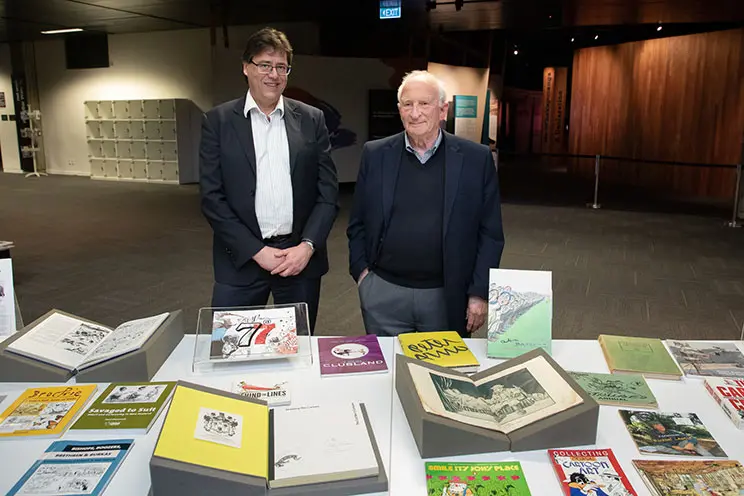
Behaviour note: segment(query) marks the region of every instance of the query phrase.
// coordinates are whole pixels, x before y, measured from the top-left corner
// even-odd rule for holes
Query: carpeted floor
[[[200,214],[197,187],[97,181],[73,177],[25,178],[19,175],[0,174],[0,239],[15,241],[12,252],[16,289],[26,323],[55,307],[109,325],[171,309],[184,308],[189,325],[195,328],[197,309],[209,304],[211,289],[211,230]],[[725,228],[720,217],[607,210],[592,211],[578,206],[543,206],[527,203],[510,203],[508,197],[502,208],[507,244],[502,262],[504,268],[540,269],[553,271],[554,305],[553,333],[556,338],[593,338],[602,333],[694,339],[738,339],[744,325],[744,231]],[[343,188],[341,212],[329,240],[331,272],[323,279],[317,335],[350,335],[363,333],[356,286],[348,274],[345,230],[351,196],[350,188]]]

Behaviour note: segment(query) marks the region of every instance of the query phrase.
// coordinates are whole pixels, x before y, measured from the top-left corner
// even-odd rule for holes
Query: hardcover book
[[[725,453],[696,414],[692,413],[672,413],[619,410],[620,415],[639,450],[642,454],[714,457],[727,457]]]
[[[606,335],[600,335],[598,339],[611,373],[628,373],[641,374],[647,378],[679,380],[683,375],[660,339]]]
[[[73,371],[87,368],[107,360],[141,348],[147,340],[167,318],[169,314],[165,313],[151,317],[127,322],[113,329],[88,322],[56,312],[53,312],[45,319],[7,347],[8,351],[58,366]]]
[[[565,450],[550,449],[548,453],[561,484],[565,496],[637,496],[611,449]]]
[[[151,383],[120,383],[110,384],[73,425],[70,429],[78,433],[100,433],[114,430],[134,434],[142,434],[147,433],[169,400],[175,386],[175,382],[155,382]]]
[[[366,424],[358,402],[339,405],[307,406],[274,411],[274,437],[272,447],[273,457],[269,484],[270,488],[289,487],[307,484],[331,482],[375,476],[379,475],[379,468]]]
[[[552,273],[547,271],[491,269],[489,277],[487,351],[488,358],[512,358],[536,348],[543,348],[547,353],[551,354],[552,332]]]
[[[130,438],[98,441],[55,441],[11,489],[7,496],[22,495],[71,496],[85,495],[96,496],[101,495],[132,448],[134,441]]]
[[[625,375],[576,372],[568,372],[572,377],[595,401],[601,405],[640,408],[656,409],[658,404],[656,399],[643,376],[632,374]]]
[[[744,493],[744,467],[737,461],[717,460],[703,461],[633,460],[633,464],[648,488],[654,496],[674,496],[678,495],[701,496],[738,496]]]
[[[255,310],[214,311],[211,339],[210,360],[252,360],[281,358],[298,353],[299,347],[296,318],[294,308],[267,308]]]
[[[526,496],[531,495],[527,482],[519,462],[515,461],[491,463],[459,463],[443,461],[444,462],[427,462],[425,466],[427,489],[427,496],[484,496],[501,495]]]
[[[266,402],[269,407],[281,406],[290,404],[291,400],[290,390],[287,382],[279,383],[272,386],[263,386],[250,384],[243,380],[238,380],[233,383],[232,392],[249,398]]]
[[[321,375],[335,375],[377,372],[384,372],[388,370],[385,359],[376,335],[370,335],[346,337],[321,337],[317,340],[319,353]]]
[[[465,373],[476,372],[479,367],[479,363],[459,334],[454,331],[406,333],[398,335],[400,345],[405,356]]]
[[[744,377],[744,356],[734,343],[722,342],[713,344],[706,342],[668,340],[667,343],[669,350],[685,374],[689,376],[734,377]]]
[[[65,386],[41,388],[30,388],[25,391],[0,415],[0,438],[23,436],[48,437],[59,437],[83,407],[96,389],[97,385],[85,385],[83,386]]]
[[[744,429],[744,378],[709,378],[704,381],[706,389],[716,401],[738,429]]]

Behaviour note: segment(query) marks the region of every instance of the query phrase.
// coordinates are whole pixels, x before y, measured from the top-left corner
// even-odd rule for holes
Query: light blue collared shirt
[[[434,155],[441,143],[443,138],[443,134],[440,128],[438,136],[433,146],[422,154],[420,154],[411,146],[409,138],[407,134],[408,133],[404,133],[406,150],[414,154],[421,164],[424,164]]]

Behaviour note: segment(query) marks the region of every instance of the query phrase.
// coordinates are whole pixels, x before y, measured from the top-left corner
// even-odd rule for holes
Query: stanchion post
[[[738,228],[742,226],[742,224],[738,222],[738,215],[740,196],[740,191],[742,175],[742,164],[737,164],[736,169],[736,175],[734,193],[733,206],[732,217],[731,221],[727,222],[726,226],[733,228]]]
[[[595,157],[595,173],[594,190],[593,203],[588,203],[587,207],[594,209],[600,209],[601,205],[598,202],[598,191],[599,181],[600,165],[601,157],[598,153]]]

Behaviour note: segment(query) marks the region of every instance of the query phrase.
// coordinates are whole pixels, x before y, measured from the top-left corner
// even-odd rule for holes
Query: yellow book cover
[[[267,406],[218,394],[179,385],[176,389],[154,452],[155,456],[173,460],[256,477],[268,478],[269,434],[269,410]]]
[[[477,370],[479,363],[459,334],[454,331],[405,333],[397,336],[404,354],[409,357],[444,367],[452,368],[464,372],[468,372]]]
[[[87,402],[90,397],[97,388],[96,384],[83,385],[35,388],[29,388],[9,407],[0,416],[0,438],[23,436],[34,436],[57,437],[61,435]]]

